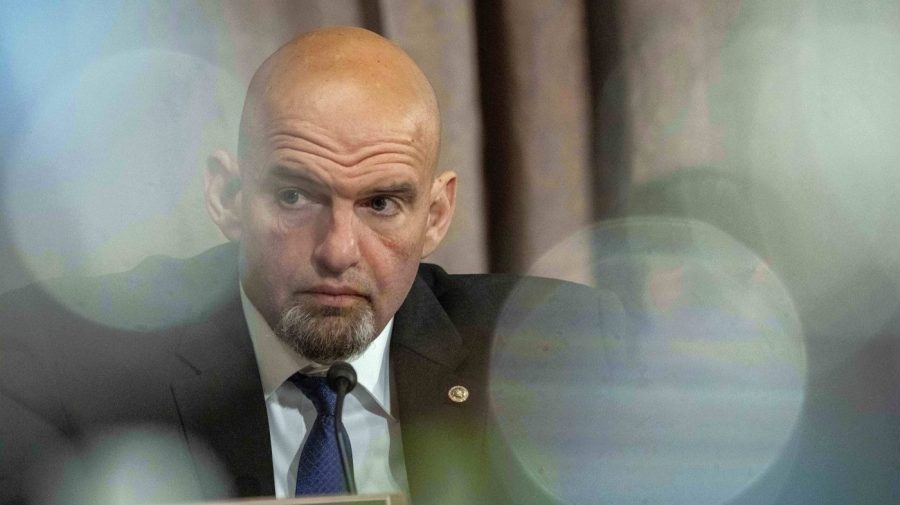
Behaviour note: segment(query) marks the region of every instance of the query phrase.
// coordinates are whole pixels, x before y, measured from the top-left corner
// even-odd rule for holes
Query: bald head
[[[252,164],[253,156],[275,121],[280,117],[298,118],[333,129],[342,134],[356,134],[363,143],[367,136],[378,134],[365,130],[369,122],[397,125],[411,134],[410,141],[415,143],[426,157],[426,165],[432,173],[437,160],[440,131],[440,119],[434,91],[424,74],[402,49],[379,35],[364,29],[352,27],[332,27],[304,34],[281,47],[263,63],[254,75],[249,86],[241,120],[239,155],[243,168]]]

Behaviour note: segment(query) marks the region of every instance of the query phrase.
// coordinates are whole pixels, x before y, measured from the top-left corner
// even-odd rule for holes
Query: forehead
[[[346,159],[348,164],[355,164],[365,158],[377,155],[394,153],[412,158],[418,163],[424,162],[427,152],[421,135],[417,130],[410,131],[403,128],[387,128],[371,129],[364,124],[356,125],[346,124],[336,125],[312,121],[299,117],[284,117],[269,122],[263,132],[263,142],[270,151],[282,149],[289,150],[301,150],[310,154],[324,156],[335,155]]]
[[[349,167],[374,158],[382,162],[404,163],[420,171],[430,173],[436,157],[437,133],[431,126],[427,108],[413,97],[405,96],[396,90],[386,90],[380,85],[369,85],[353,80],[327,80],[323,82],[312,82],[308,80],[284,90],[270,89],[257,113],[251,140],[266,158],[292,156],[318,157]]]
[[[263,145],[261,169],[269,173],[283,175],[292,171],[310,171],[319,178],[337,178],[364,179],[370,176],[414,178],[423,180],[431,173],[427,151],[419,139],[405,131],[386,129],[375,131],[352,128],[345,131],[327,127],[299,118],[284,118],[270,123],[261,140]]]

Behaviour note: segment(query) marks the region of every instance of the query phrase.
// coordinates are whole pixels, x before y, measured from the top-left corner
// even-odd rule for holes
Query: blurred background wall
[[[408,50],[435,84],[445,117],[441,167],[461,173],[460,204],[447,244],[432,259],[452,271],[526,271],[540,255],[569,235],[599,220],[641,212],[647,198],[630,197],[648,184],[701,168],[707,176],[677,183],[669,193],[699,208],[683,212],[706,214],[734,224],[725,208],[735,199],[721,187],[736,183],[744,194],[741,229],[727,230],[765,255],[775,255],[796,280],[816,293],[831,289],[851,263],[894,260],[898,222],[893,207],[899,155],[893,132],[900,126],[897,87],[900,82],[900,5],[884,0],[649,1],[427,1],[423,0],[220,2],[201,1],[136,3],[112,1],[4,2],[0,8],[0,36],[2,220],[0,289],[7,290],[39,277],[127,270],[148,254],[192,255],[222,240],[202,211],[198,177],[209,151],[220,146],[232,150],[243,93],[253,71],[270,52],[300,32],[331,24],[356,24],[383,33]],[[590,262],[590,251],[573,251],[567,269]],[[789,207],[777,216],[774,199]]]

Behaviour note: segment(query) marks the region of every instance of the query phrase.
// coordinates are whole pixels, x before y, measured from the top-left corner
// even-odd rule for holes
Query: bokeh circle
[[[566,259],[567,251],[589,249],[593,254],[592,273],[602,301],[597,309],[601,317],[594,330],[566,330],[566,322],[528,301],[527,289],[516,289],[507,301],[491,363],[491,396],[504,446],[524,480],[509,479],[509,486],[536,485],[560,503],[673,504],[722,504],[748,487],[784,454],[804,402],[807,364],[802,328],[790,295],[775,273],[750,250],[712,225],[684,219],[650,217],[612,221],[587,228],[560,244],[538,263]]]

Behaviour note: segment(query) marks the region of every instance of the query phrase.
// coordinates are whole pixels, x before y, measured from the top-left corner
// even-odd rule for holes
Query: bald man
[[[383,330],[399,308],[415,278],[420,259],[433,252],[447,231],[454,209],[456,175],[451,172],[436,175],[440,124],[434,92],[423,74],[401,49],[372,32],[356,28],[333,28],[304,35],[281,48],[262,65],[251,82],[243,113],[238,160],[219,152],[212,158],[206,181],[208,212],[227,238],[240,243],[241,284],[248,300],[290,350],[322,364],[357,356]]]
[[[130,272],[97,278],[60,280],[16,291],[0,298],[0,414],[0,502],[16,504],[43,497],[55,503],[76,496],[94,504],[109,489],[164,501],[242,496],[291,496],[309,491],[308,482],[331,470],[310,456],[318,436],[319,404],[305,385],[339,359],[355,365],[360,383],[346,399],[344,418],[359,492],[408,492],[414,503],[499,503],[539,497],[497,467],[512,468],[507,450],[494,438],[487,392],[488,366],[496,322],[509,292],[522,289],[554,315],[597,312],[591,291],[570,284],[509,276],[453,275],[419,261],[435,250],[447,232],[455,206],[456,174],[436,171],[441,125],[434,93],[425,76],[401,49],[374,33],[356,28],[330,28],[307,34],[288,43],[264,62],[250,83],[242,118],[238,153],[214,152],[204,175],[207,211],[230,242],[187,260],[152,257]],[[137,468],[133,473],[113,471],[103,465],[115,436],[141,426],[139,433],[163,433],[166,443],[129,444],[114,468]],[[65,465],[51,464],[63,454],[72,457]],[[565,324],[553,325],[555,334],[567,334]],[[329,494],[347,489],[311,488]]]
[[[243,301],[267,402],[275,469],[275,493],[287,497],[295,490],[303,438],[315,416],[309,402],[289,379],[297,370],[314,373],[319,366],[347,359],[357,367],[361,386],[350,399],[343,418],[353,445],[357,484],[362,491],[406,490],[406,479],[396,419],[390,412],[390,367],[385,355],[391,340],[392,320],[415,280],[420,260],[435,249],[448,228],[455,204],[455,173],[436,174],[440,123],[434,92],[424,75],[401,49],[372,32],[356,28],[331,28],[304,35],[282,47],[263,64],[251,81],[242,117],[238,158],[219,152],[212,157],[205,181],[209,214],[227,237],[238,243]]]

